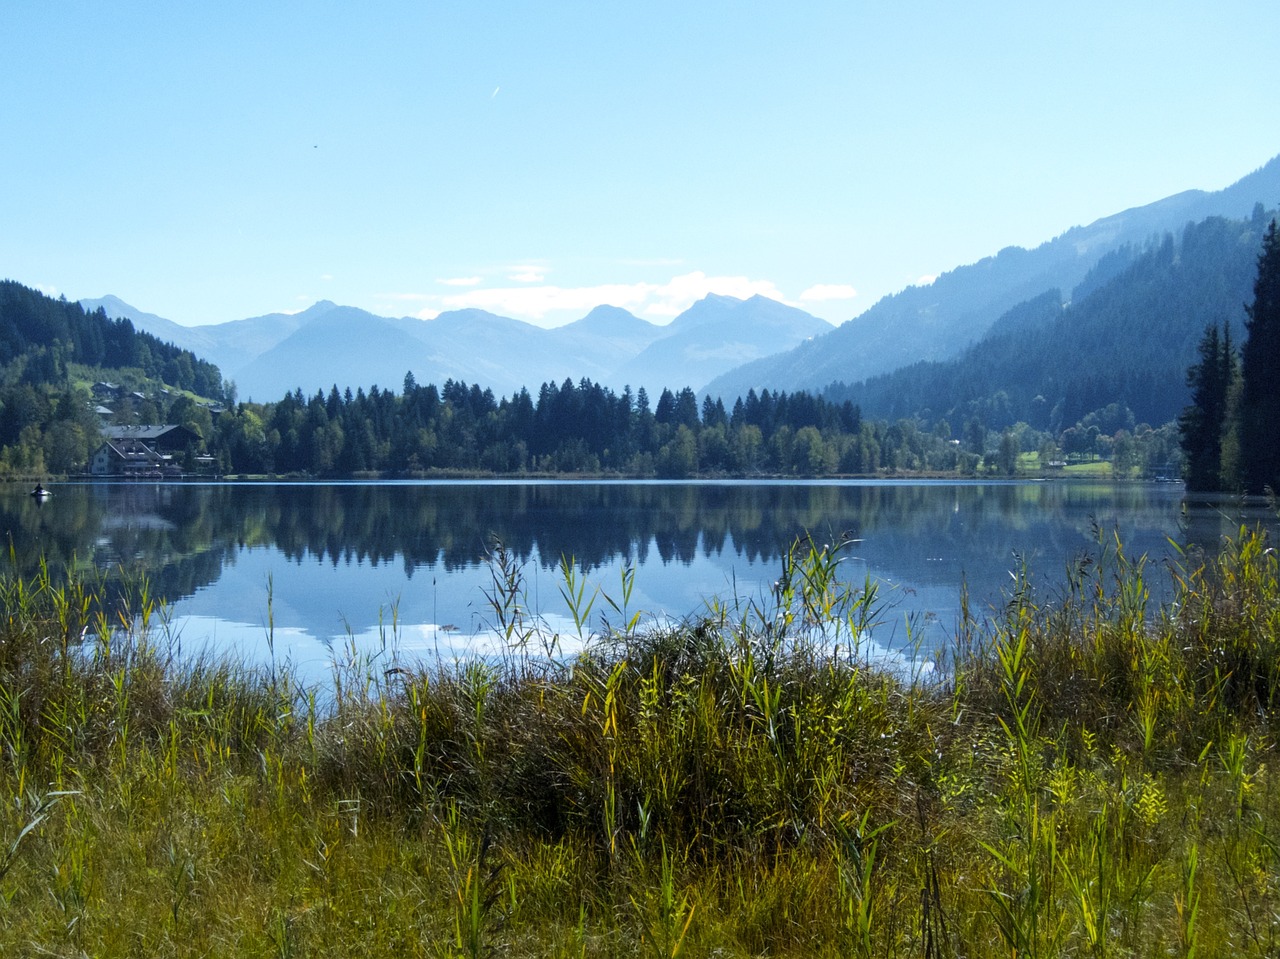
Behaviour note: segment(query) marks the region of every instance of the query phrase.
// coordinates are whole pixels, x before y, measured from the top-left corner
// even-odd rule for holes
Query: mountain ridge
[[[1051,289],[1074,290],[1103,256],[1128,244],[1140,249],[1165,233],[1178,233],[1187,225],[1215,215],[1247,219],[1256,204],[1270,205],[1280,193],[1280,156],[1274,158],[1220,191],[1188,190],[1072,228],[1033,248],[1006,247],[995,254],[945,272],[928,286],[911,286],[883,298],[867,310],[818,339],[731,371],[709,383],[702,392],[730,399],[753,388],[821,390],[836,382],[855,383],[917,362],[949,359],[977,340],[1008,310]]]
[[[664,388],[697,387],[734,366],[830,329],[830,324],[799,309],[758,296],[746,300],[710,294],[665,326],[651,323],[621,308],[602,304],[572,323],[550,329],[478,309],[450,310],[430,320],[408,317],[387,317],[321,300],[298,314],[274,314],[200,327],[184,327],[140,310],[114,296],[82,301],[186,343],[197,344],[237,387],[240,397],[273,400],[299,387],[305,390],[399,384],[408,371],[420,382],[464,381],[507,395],[552,381],[589,379],[617,389],[644,386],[655,393]],[[651,347],[670,338],[672,347],[643,358]]]

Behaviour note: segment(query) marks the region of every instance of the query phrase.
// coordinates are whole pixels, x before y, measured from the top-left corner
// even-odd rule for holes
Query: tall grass
[[[491,610],[513,653],[502,660],[382,668],[350,659],[335,667],[332,690],[301,689],[286,669],[171,657],[162,612],[142,577],[119,593],[50,572],[0,578],[0,950],[3,955],[664,955],[1043,956],[1276,955],[1280,930],[1280,794],[1273,759],[1280,680],[1277,557],[1262,538],[1243,529],[1216,557],[1183,556],[1171,569],[1173,601],[1151,604],[1151,566],[1108,536],[1053,595],[1037,597],[1024,570],[991,622],[961,621],[955,654],[929,677],[885,669],[866,654],[884,607],[872,584],[848,585],[839,574],[843,546],[797,541],[770,596],[713,606],[690,621],[641,628],[626,572],[616,596],[564,563],[563,594],[576,632],[588,633],[593,610],[606,621],[602,636],[572,658],[528,611],[520,568],[496,548]]]

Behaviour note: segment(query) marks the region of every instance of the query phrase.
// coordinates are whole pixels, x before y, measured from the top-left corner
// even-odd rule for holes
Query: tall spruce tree
[[[1238,416],[1239,446],[1239,476],[1234,478],[1238,486],[1248,492],[1260,493],[1269,488],[1280,491],[1280,238],[1274,218],[1264,238],[1254,288],[1254,302],[1247,307],[1247,337],[1242,348],[1241,365],[1242,378]]]
[[[1219,490],[1223,485],[1222,448],[1227,425],[1229,401],[1238,370],[1228,325],[1224,322],[1221,333],[1215,326],[1207,327],[1198,347],[1200,361],[1187,370],[1187,384],[1192,390],[1192,404],[1184,409],[1178,420],[1180,443],[1186,455],[1186,480],[1188,488],[1193,491]]]

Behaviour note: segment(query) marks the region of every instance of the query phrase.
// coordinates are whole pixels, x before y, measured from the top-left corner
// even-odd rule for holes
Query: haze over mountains
[[[370,387],[398,389],[408,371],[421,383],[441,383],[450,378],[492,389],[496,395],[510,395],[525,386],[535,393],[543,382],[587,378],[615,389],[700,387],[722,372],[832,330],[832,325],[803,311],[759,296],[745,300],[712,294],[661,327],[617,307],[600,306],[578,321],[550,330],[476,309],[447,312],[432,320],[381,317],[356,308],[322,301],[297,314],[274,314],[222,324],[189,328],[141,311],[114,297],[80,301],[89,310],[100,306],[113,318],[129,318],[137,327],[214,362],[236,384],[240,397],[272,401],[300,386],[308,396],[318,389]]]
[[[600,306],[575,323],[549,330],[479,310],[452,311],[431,320],[385,317],[323,301],[296,315],[278,314],[201,327],[186,327],[143,312],[113,297],[80,301],[89,309],[101,305],[111,317],[127,317],[139,328],[216,363],[244,398],[270,401],[299,386],[307,395],[333,386],[398,388],[409,370],[420,383],[460,380],[506,395],[547,382],[586,378],[613,388],[678,389],[685,386],[730,401],[752,389],[821,391],[834,383],[855,384],[919,362],[954,358],[983,338],[1008,311],[1053,292],[1058,299],[1084,298],[1169,234],[1180,235],[1187,224],[1213,216],[1247,219],[1259,203],[1271,207],[1280,196],[1279,156],[1221,192],[1188,191],[1072,229],[1032,250],[1014,247],[944,274],[929,286],[914,286],[882,299],[851,321],[837,328],[801,310],[758,296],[745,301],[712,294],[665,326],[657,326],[616,307]]]

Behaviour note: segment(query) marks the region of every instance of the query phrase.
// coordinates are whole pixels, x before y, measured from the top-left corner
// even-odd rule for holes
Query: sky
[[[5,0],[0,13],[0,276],[73,300],[113,294],[142,310],[191,326],[303,309],[322,298],[382,315],[431,317],[471,306],[553,327],[607,303],[662,324],[708,293],[778,298],[837,324],[856,316],[881,297],[1012,245],[1032,247],[1078,225],[1188,189],[1220,190],[1280,154],[1280,102],[1273,79],[1280,3],[1248,2],[903,3],[548,0],[372,0],[362,3],[267,0],[180,3],[86,0]]]

